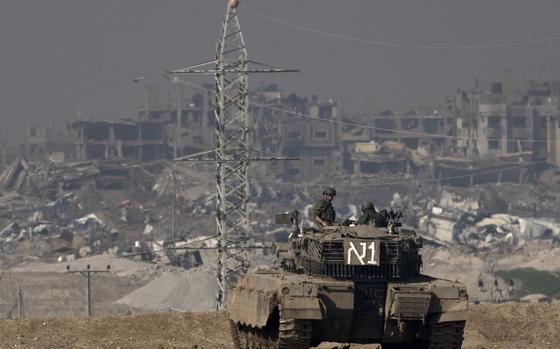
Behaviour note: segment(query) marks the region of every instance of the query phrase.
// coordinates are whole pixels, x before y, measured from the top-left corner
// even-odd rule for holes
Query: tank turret
[[[422,263],[419,251],[422,246],[422,240],[414,230],[401,228],[400,218],[402,214],[390,212],[386,226],[376,227],[372,225],[341,225],[326,227],[320,230],[314,229],[301,229],[299,222],[299,213],[296,211],[275,216],[277,224],[292,224],[293,228],[287,248],[279,251],[282,267],[289,272],[302,272],[315,275],[340,279],[363,280],[397,280],[420,275],[420,270]]]

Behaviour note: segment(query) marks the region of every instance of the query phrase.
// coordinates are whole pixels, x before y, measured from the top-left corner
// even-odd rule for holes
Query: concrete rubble
[[[18,258],[41,258],[47,260],[61,260],[101,253],[115,246],[119,238],[119,231],[107,217],[112,216],[103,207],[104,203],[96,199],[95,190],[106,177],[103,171],[107,164],[86,163],[70,164],[37,163],[29,164],[24,159],[18,158],[0,174],[0,248],[4,259],[17,258],[12,262],[17,262]]]
[[[555,221],[530,217],[520,217],[515,215],[503,213],[494,213],[482,204],[480,198],[470,197],[464,198],[456,194],[443,191],[439,202],[430,202],[426,207],[426,212],[419,220],[418,227],[427,239],[443,245],[458,245],[477,252],[498,251],[511,251],[525,246],[529,241],[538,240],[549,240],[555,242],[560,242],[560,223]]]

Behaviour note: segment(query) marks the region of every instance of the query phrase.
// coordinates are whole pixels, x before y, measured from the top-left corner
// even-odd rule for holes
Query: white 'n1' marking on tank
[[[368,247],[366,242],[361,242],[360,244],[362,248],[362,254],[360,255],[353,242],[349,242],[350,246],[348,252],[348,259],[347,264],[351,264],[352,256],[352,252],[354,253],[362,265],[365,265],[364,259],[366,256],[368,249],[371,250],[371,259],[366,263],[372,265],[376,265],[375,258],[375,242],[371,242]]]

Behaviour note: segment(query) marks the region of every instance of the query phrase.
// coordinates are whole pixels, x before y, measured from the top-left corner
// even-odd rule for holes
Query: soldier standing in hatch
[[[332,205],[332,201],[336,194],[335,189],[331,188],[326,188],[323,192],[322,199],[318,201],[315,205],[313,209],[313,213],[315,222],[317,223],[319,227],[323,227],[332,225],[335,221],[336,215],[335,211]]]
[[[361,209],[362,213],[358,219],[355,223],[355,225],[366,225],[371,223],[374,219],[374,215],[376,212],[375,208],[372,202],[370,201],[364,201],[361,206]]]
[[[377,212],[374,205],[371,201],[364,201],[361,207],[362,213],[361,215],[355,223],[355,225],[365,225],[372,224],[377,227],[386,227],[386,214],[382,212]]]

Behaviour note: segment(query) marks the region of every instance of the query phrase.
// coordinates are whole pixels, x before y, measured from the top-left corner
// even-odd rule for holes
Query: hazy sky
[[[453,46],[516,42],[560,35],[560,2],[556,0],[303,0],[242,0],[239,13],[251,58],[271,64],[299,68],[303,73],[269,77],[267,81],[276,80],[284,91],[344,99],[347,112],[361,112],[367,109],[436,103],[459,87],[471,87],[475,77],[490,78],[509,69],[518,78],[558,75],[560,60],[560,40],[510,47],[463,50],[452,50],[386,47],[327,37],[285,25],[244,10],[243,5],[281,19],[323,31],[365,40],[417,45]],[[77,118],[77,106],[84,117],[102,118],[135,117],[137,106],[143,102],[143,85],[130,82],[137,76],[159,74],[165,70],[201,62],[214,56],[215,44],[225,11],[225,0],[3,0],[0,9],[0,137],[12,143],[20,140],[26,126],[32,123],[53,125]],[[167,95],[168,84],[161,82],[163,98]]]

